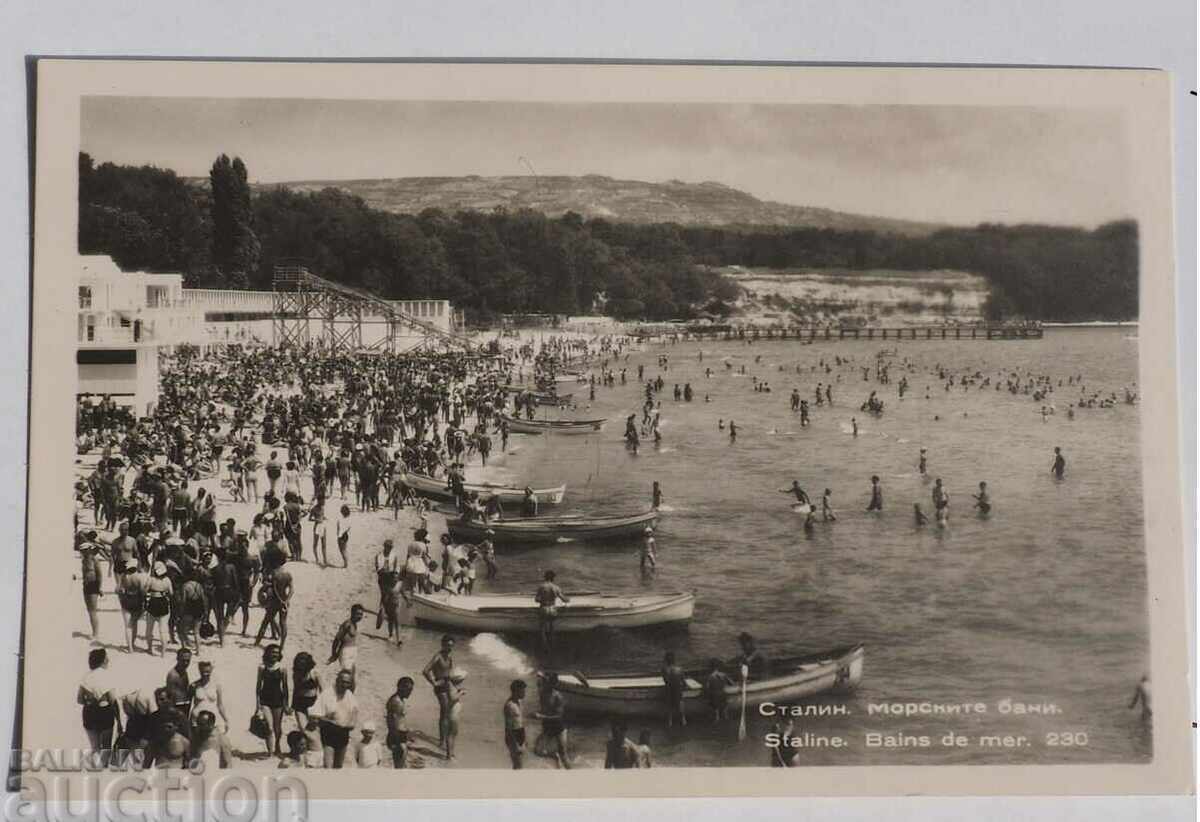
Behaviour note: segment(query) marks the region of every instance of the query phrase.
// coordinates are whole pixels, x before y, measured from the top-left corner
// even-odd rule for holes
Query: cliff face
[[[512,210],[530,208],[555,217],[572,210],[584,216],[639,223],[673,222],[685,225],[743,225],[808,227],[886,232],[917,236],[928,234],[942,226],[760,200],[750,194],[718,183],[651,182],[619,180],[600,175],[543,177],[523,176],[495,177],[427,177],[326,181],[301,181],[255,186],[259,190],[281,185],[297,191],[317,191],[332,187],[360,197],[373,207],[392,212],[414,214],[431,207],[453,212],[460,209],[491,210],[500,206]]]
[[[831,269],[754,269],[733,266],[719,269],[745,290],[737,305],[738,318],[748,322],[779,323],[867,322],[884,325],[924,324],[949,322],[968,323],[981,319],[983,305],[989,294],[989,286],[983,277],[959,271],[898,271],[886,270],[854,271]]]

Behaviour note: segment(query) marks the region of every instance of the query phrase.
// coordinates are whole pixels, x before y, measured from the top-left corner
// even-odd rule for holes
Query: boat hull
[[[545,433],[566,434],[589,434],[601,431],[605,427],[606,419],[590,420],[556,421],[544,420],[523,420],[505,415],[501,418],[506,422],[511,433],[532,434],[536,435]]]
[[[746,703],[748,710],[766,703],[788,704],[817,695],[849,692],[859,684],[863,675],[864,649],[862,644],[796,660],[793,668],[747,684]],[[588,677],[577,672],[558,672],[559,688],[569,713],[648,718],[665,716],[665,687],[659,674]],[[682,706],[688,715],[711,715],[711,708],[702,686],[704,671],[688,672]],[[729,707],[737,710],[741,703],[741,686],[734,674],[735,684],[725,689]]]
[[[446,486],[444,481],[418,474],[406,473],[403,477],[404,481],[419,495],[427,498],[452,502],[456,499],[453,494]],[[524,489],[488,484],[464,483],[464,489],[469,492],[476,493],[484,497],[496,497],[504,504],[518,504],[524,499]],[[552,488],[534,489],[539,504],[556,505],[561,503],[565,495],[566,488],[565,484]]]
[[[538,607],[530,595],[453,595],[441,593],[431,595],[413,594],[411,612],[416,622],[473,633],[485,632],[506,633],[537,633],[540,629]],[[555,633],[578,633],[602,627],[628,629],[683,622],[692,619],[695,597],[691,592],[665,595],[608,596],[602,595],[579,595],[572,597],[570,603],[561,606],[553,624]]]
[[[596,541],[634,538],[642,534],[646,527],[653,527],[657,520],[657,512],[653,511],[627,517],[545,517],[510,520],[495,520],[486,525],[479,521],[465,522],[460,519],[447,519],[447,529],[453,538],[471,541],[483,541],[489,528],[494,532],[490,539],[496,544],[513,544],[552,543],[561,539],[577,541]]]

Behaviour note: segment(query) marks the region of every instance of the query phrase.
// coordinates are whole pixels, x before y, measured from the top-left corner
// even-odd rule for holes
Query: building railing
[[[184,301],[188,306],[214,310],[272,311],[274,294],[268,291],[256,291],[229,289],[183,289]]]

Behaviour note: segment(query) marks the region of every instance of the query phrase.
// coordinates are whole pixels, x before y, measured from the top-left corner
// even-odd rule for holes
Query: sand
[[[307,650],[317,661],[326,683],[332,682],[337,665],[325,665],[335,631],[357,601],[370,611],[360,625],[357,691],[361,720],[374,719],[381,742],[386,732],[384,706],[400,676],[411,676],[417,684],[409,703],[409,725],[416,738],[414,748],[425,767],[510,768],[503,740],[502,708],[511,679],[520,675],[530,684],[526,715],[535,711],[536,691],[531,662],[493,635],[456,636],[455,661],[468,673],[455,761],[447,762],[438,745],[438,705],[430,687],[421,676],[422,669],[439,648],[441,632],[415,627],[402,605],[402,648],[388,640],[386,628],[374,629],[378,595],[373,562],[385,538],[393,538],[401,548],[421,522],[413,509],[404,509],[395,520],[391,511],[359,513],[350,494],[346,501],[353,511],[348,568],[341,568],[331,522],[342,502],[335,493],[328,502],[330,568],[313,562],[310,528],[306,522],[304,537],[305,562],[289,562],[295,590],[289,615],[289,633],[283,661],[289,672],[294,654]],[[214,662],[213,678],[222,685],[235,768],[278,768],[279,758],[267,754],[266,744],[248,731],[261,649],[252,645],[263,611],[256,603],[251,607],[248,637],[240,636],[241,616],[235,616],[224,648],[213,639],[203,642],[199,658]],[[109,666],[123,692],[137,688],[152,689],[163,684],[178,646],[168,645],[166,657],[148,654],[142,641],[132,655],[125,652],[119,609],[111,577],[105,577],[100,609],[100,643],[109,650]],[[88,626],[78,580],[71,581],[71,607],[77,609],[79,629],[69,639],[78,646],[79,665],[76,678],[59,677],[47,682],[34,671],[28,672],[28,686],[55,689],[64,708],[56,725],[55,739],[42,747],[85,748],[86,741],[75,700],[75,688],[87,669]],[[216,494],[218,521],[234,516],[240,528],[248,526],[258,506],[234,502],[216,479],[189,484],[194,496],[197,486]],[[475,464],[468,469],[468,480],[496,482],[511,479],[503,468],[504,454],[496,454],[486,470]],[[442,515],[429,514],[429,531],[435,547],[445,526]],[[553,762],[529,755],[526,767],[554,767]],[[284,717],[284,734],[296,727],[292,717]],[[538,723],[529,721],[530,739],[536,737]],[[258,454],[264,461],[270,450],[260,445]],[[478,580],[475,591],[486,591],[486,581]],[[82,523],[90,523],[90,511],[81,514]],[[101,531],[101,538],[110,540],[116,534]],[[302,490],[312,492],[307,477]],[[259,490],[268,487],[262,475]],[[196,676],[196,658],[190,671]]]

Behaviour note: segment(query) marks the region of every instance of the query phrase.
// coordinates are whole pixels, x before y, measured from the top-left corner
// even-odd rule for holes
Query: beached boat
[[[448,488],[445,480],[409,472],[405,472],[402,476],[404,482],[408,484],[418,495],[437,500],[454,501],[454,496]],[[463,484],[466,491],[476,493],[483,497],[498,497],[502,504],[514,504],[524,500],[524,488],[512,487],[489,483],[472,483],[468,482]],[[563,484],[552,488],[533,489],[539,504],[557,505],[561,503],[567,487]]]
[[[501,419],[507,423],[510,432],[514,433],[535,434],[553,433],[574,434],[585,434],[600,431],[606,422],[606,418],[587,420],[522,420],[501,413]]]
[[[533,396],[539,405],[553,406],[569,404],[573,395],[572,393],[565,394],[535,393]]]
[[[653,527],[659,512],[650,511],[633,515],[613,516],[568,515],[527,518],[509,518],[493,520],[487,525],[478,520],[466,521],[459,518],[447,518],[447,529],[453,538],[477,542],[484,539],[489,528],[493,531],[492,541],[497,544],[519,544],[552,543],[561,539],[596,541],[638,537],[646,527]]]
[[[598,627],[637,628],[691,620],[696,595],[689,593],[611,595],[595,593],[568,593],[569,602],[559,606],[554,625],[555,633],[587,631]],[[415,621],[473,632],[527,633],[539,631],[539,609],[531,593],[458,595],[440,592],[433,594],[413,594],[411,610]]]
[[[786,704],[823,693],[845,693],[858,685],[863,675],[864,647],[860,644],[811,655],[772,660],[769,676],[748,682],[746,689],[746,705],[750,710],[768,702]],[[663,716],[666,704],[664,684],[660,673],[586,675],[580,672],[558,671],[558,684],[569,713],[648,718]],[[686,672],[686,688],[683,699],[684,710],[690,715],[712,713],[702,685],[709,671],[691,670]],[[729,706],[737,710],[741,703],[740,673],[731,667],[724,670],[735,683],[725,688]]]

